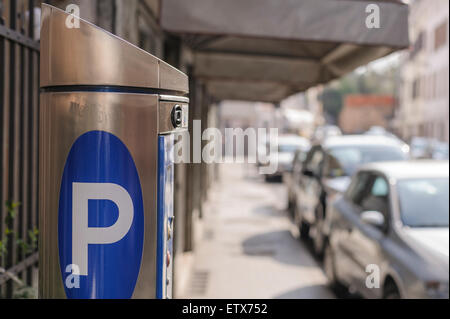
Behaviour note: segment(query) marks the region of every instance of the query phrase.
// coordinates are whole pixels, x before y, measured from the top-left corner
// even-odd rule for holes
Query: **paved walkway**
[[[326,279],[321,269],[317,264],[304,244],[292,236],[290,230],[291,225],[284,210],[286,203],[286,192],[282,183],[264,183],[261,177],[257,175],[255,169],[242,165],[222,165],[221,170],[221,180],[212,189],[202,224],[202,239],[196,249],[193,267],[187,287],[182,297],[187,298],[235,298],[239,299],[254,298],[335,298],[326,285]]]

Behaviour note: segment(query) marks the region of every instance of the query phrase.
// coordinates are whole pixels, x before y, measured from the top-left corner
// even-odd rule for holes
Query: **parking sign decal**
[[[61,185],[58,218],[58,236],[60,267],[67,298],[105,298],[109,299],[120,298],[131,298],[134,290],[139,273],[143,249],[144,221],[142,193],[138,173],[131,155],[125,145],[114,135],[101,131],[91,131],[79,137],[72,147],[66,162]]]

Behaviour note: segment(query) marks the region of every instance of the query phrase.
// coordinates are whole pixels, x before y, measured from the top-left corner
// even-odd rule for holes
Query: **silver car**
[[[364,166],[355,174],[349,187],[344,194],[334,199],[329,207],[325,225],[329,239],[326,246],[324,263],[325,271],[331,283],[336,286],[344,286],[368,298],[449,298],[449,161],[409,161],[407,162],[375,163]]]
[[[319,257],[323,256],[326,235],[323,230],[323,222],[326,217],[328,197],[333,196],[337,193],[343,193],[350,183],[352,174],[362,165],[375,162],[409,160],[409,146],[395,138],[380,136],[354,135],[329,137],[321,143],[313,145],[302,167],[302,178],[298,180],[294,188],[295,198],[295,208],[294,221],[299,229],[300,236],[304,238],[312,237],[315,254]]]
[[[295,135],[281,135],[278,139],[278,148],[277,152],[270,154],[270,162],[277,164],[277,169],[274,173],[269,175],[265,175],[266,182],[275,178],[282,178],[284,172],[292,171],[294,157],[297,150],[306,150],[310,148],[310,143],[308,139]]]

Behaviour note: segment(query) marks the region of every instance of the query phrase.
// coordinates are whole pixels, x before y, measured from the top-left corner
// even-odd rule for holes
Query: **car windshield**
[[[351,176],[357,169],[361,165],[369,163],[384,161],[393,161],[406,160],[408,156],[400,147],[372,146],[343,146],[330,149],[329,153],[339,164],[346,175]]]
[[[293,153],[299,150],[300,146],[295,144],[281,144],[283,145],[279,145],[279,153]]]
[[[404,225],[411,227],[449,227],[449,178],[439,179],[422,179],[406,180],[398,182],[398,190],[401,212],[401,218]]]
[[[449,153],[449,149],[448,145],[444,144],[437,144],[435,147],[435,151],[438,152],[439,152],[443,154],[447,154]]]

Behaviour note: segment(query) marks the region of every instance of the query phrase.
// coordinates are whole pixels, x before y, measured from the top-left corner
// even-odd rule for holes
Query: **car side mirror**
[[[361,219],[363,223],[373,226],[377,228],[383,229],[385,225],[385,219],[384,215],[380,212],[376,211],[366,211],[361,214]]]

